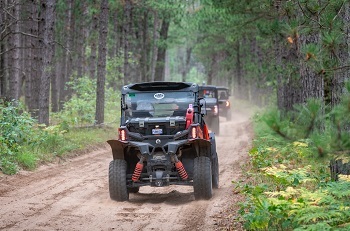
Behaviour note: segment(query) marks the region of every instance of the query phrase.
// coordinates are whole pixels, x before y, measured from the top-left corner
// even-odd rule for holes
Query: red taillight
[[[194,125],[191,129],[191,137],[193,138],[197,138],[197,127],[195,126]]]
[[[124,141],[128,140],[127,139],[126,131],[123,129],[119,129],[118,133],[119,131],[119,140]]]
[[[203,132],[200,126],[198,125],[200,124],[197,124],[190,127],[189,139],[196,139],[198,138],[203,139]]]
[[[229,107],[230,106],[230,102],[228,101],[226,101],[226,107]]]

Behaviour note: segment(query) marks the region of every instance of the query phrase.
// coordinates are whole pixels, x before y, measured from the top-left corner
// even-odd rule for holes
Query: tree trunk
[[[147,59],[150,50],[149,48],[148,39],[147,39],[149,35],[148,34],[148,13],[149,13],[146,9],[144,12],[143,19],[140,23],[140,31],[142,31],[142,37],[141,35],[142,40],[141,45],[141,59],[140,63],[141,73],[141,82],[145,82],[150,81],[149,74],[148,72],[147,74],[148,66],[148,57]]]
[[[162,42],[162,46],[158,46],[158,52],[156,66],[155,72],[154,81],[164,81],[165,71],[165,60],[166,56],[167,44],[168,33],[170,22],[170,18],[171,17],[167,16],[163,19],[160,32],[160,41]]]
[[[154,11],[154,16],[153,33],[153,45],[151,62],[150,69],[150,80],[153,81],[154,81],[155,77],[155,73],[157,58],[158,52],[158,48],[157,44],[159,39],[158,29],[159,25],[158,11]]]
[[[12,14],[15,18],[11,20],[14,20],[11,33],[12,33],[10,42],[11,52],[11,58],[10,77],[11,75],[10,82],[10,95],[10,99],[18,100],[20,95],[20,82],[21,84],[20,77],[21,68],[20,61],[21,44],[20,31],[20,4],[15,4],[13,8]]]
[[[45,0],[45,2],[41,4],[42,10],[45,15],[45,23],[43,43],[44,44],[43,57],[43,61],[41,73],[40,97],[39,98],[39,114],[38,121],[40,124],[44,124],[49,125],[49,109],[50,87],[50,78],[54,72],[54,66],[52,62],[54,53],[54,36],[55,14],[56,0]]]
[[[31,93],[32,91],[31,104],[31,113],[32,117],[37,118],[38,116],[39,104],[40,80],[42,65],[43,52],[42,54],[43,46],[43,39],[42,37],[44,33],[45,15],[43,15],[42,10],[38,10],[37,6],[34,8],[36,17],[35,18],[38,23],[34,24],[33,29],[33,34],[37,36],[37,37],[38,38],[33,41],[33,47],[37,49],[33,49],[33,59],[34,63],[32,66],[32,73],[31,73],[33,77],[31,87],[32,85]],[[41,8],[41,3],[40,6]]]
[[[186,51],[184,57],[183,67],[181,73],[182,78],[182,82],[186,82],[186,77],[189,71],[189,67],[192,51],[192,47],[186,47]]]
[[[336,52],[334,59],[339,58],[339,62],[337,62],[338,66],[345,66],[349,64],[350,52],[350,3],[346,0],[340,14],[342,20],[343,26],[343,38],[339,48]],[[333,107],[340,103],[341,95],[342,97],[344,87],[344,83],[350,75],[350,69],[348,68],[336,70],[331,80],[331,98],[330,102]]]
[[[123,69],[124,75],[124,84],[127,84],[130,79],[130,74],[129,55],[130,49],[129,45],[130,33],[130,27],[131,21],[130,23],[131,11],[131,0],[125,0],[124,11],[124,16],[123,33],[124,57],[124,71]]]
[[[216,60],[216,56],[214,54],[211,59],[211,61],[209,67],[207,79],[207,83],[205,84],[210,85],[214,84],[213,83],[214,73],[215,64]]]
[[[240,99],[241,97],[242,76],[242,72],[241,55],[241,48],[240,41],[236,41],[236,55],[235,70],[233,82],[234,84],[234,94],[235,98]]]
[[[77,78],[79,78],[85,75],[85,71],[84,67],[86,58],[85,55],[87,32],[87,23],[86,21],[88,13],[88,8],[87,3],[86,1],[82,1],[82,17],[80,17],[79,23],[81,23],[77,27],[77,32],[79,36],[79,38],[75,39],[77,44],[77,57],[76,62],[77,74]]]
[[[99,28],[100,28],[99,33],[99,39],[98,62],[97,76],[96,109],[96,113],[95,120],[96,124],[104,124],[104,113],[105,91],[105,84],[106,66],[107,44],[108,22],[108,0],[102,0],[101,3],[100,19]]]
[[[6,55],[5,50],[6,52],[6,43],[0,42],[0,98],[5,98],[6,96],[7,91],[6,90],[6,82],[7,77],[6,72],[5,59],[7,58]],[[1,9],[5,9],[6,3],[6,1],[0,1],[0,37],[0,41],[3,41],[6,32],[5,27],[6,29],[6,18],[5,14]]]
[[[65,68],[64,73],[65,77],[65,82],[64,84],[66,85],[67,82],[71,81],[73,65],[73,53],[74,46],[73,48],[74,40],[74,17],[73,12],[74,0],[68,0],[67,6],[68,4],[66,23],[66,45],[65,64]],[[65,97],[64,101],[66,101],[70,98],[72,94],[72,90],[69,86],[64,86],[68,89],[64,91],[65,93]]]
[[[98,32],[98,18],[97,14],[93,14],[92,19],[92,25],[90,38],[91,40],[91,52],[89,60],[89,67],[90,77],[91,79],[95,79],[96,77],[96,61],[97,51],[97,47],[96,43],[98,39],[97,30]]]
[[[308,60],[305,60],[305,57],[301,57],[300,64],[300,73],[302,88],[302,92],[301,97],[302,103],[306,102],[307,99],[312,98],[318,98],[323,100],[324,98],[324,85],[323,76],[313,70],[308,63]],[[317,44],[320,40],[319,35],[315,34],[311,34],[309,35],[301,35],[300,37],[300,41],[302,45],[310,44],[311,43]]]

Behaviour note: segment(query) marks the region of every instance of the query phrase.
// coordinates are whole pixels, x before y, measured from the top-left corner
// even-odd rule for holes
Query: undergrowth
[[[85,149],[97,144],[104,143],[115,135],[118,124],[120,100],[119,99],[120,91],[114,91],[110,88],[106,88],[105,126],[94,126],[95,106],[95,99],[94,80],[87,78],[80,78],[72,87],[76,92],[69,101],[64,104],[64,110],[57,113],[51,113],[50,118],[50,126],[41,125],[27,113],[23,105],[18,102],[0,102],[0,171],[8,175],[16,174],[20,169],[33,170],[42,163],[54,161],[58,158],[63,158],[74,151]]]
[[[316,100],[309,100],[306,104],[297,106],[294,111],[287,113],[274,109],[257,116],[255,120],[255,140],[249,154],[251,158],[250,165],[250,170],[246,175],[248,183],[236,183],[237,189],[246,194],[246,200],[241,206],[240,212],[242,221],[246,230],[281,230],[285,231],[292,230],[350,230],[350,182],[348,177],[344,177],[337,181],[332,181],[329,168],[330,160],[340,158],[348,158],[350,154],[350,138],[349,133],[350,116],[350,99],[349,94],[344,94],[342,101],[339,105],[331,109]],[[349,83],[346,88],[350,90]]]

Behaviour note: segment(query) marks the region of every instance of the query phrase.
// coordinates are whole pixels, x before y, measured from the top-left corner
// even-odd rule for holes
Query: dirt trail
[[[233,186],[231,181],[237,179],[241,171],[240,165],[247,161],[247,152],[249,148],[252,134],[247,114],[237,112],[233,114],[232,122],[222,121],[221,134],[217,139],[217,150],[219,158],[220,172],[220,187],[214,191],[214,197],[208,201],[203,200],[199,201],[194,201],[193,188],[188,186],[172,186],[161,188],[141,187],[139,193],[130,195],[130,202],[116,202],[109,199],[108,184],[108,165],[112,158],[109,147],[60,163],[42,167],[34,172],[22,172],[15,176],[0,176],[0,230],[151,230],[155,231],[170,230],[218,230],[217,214],[225,210],[234,199],[232,195]]]

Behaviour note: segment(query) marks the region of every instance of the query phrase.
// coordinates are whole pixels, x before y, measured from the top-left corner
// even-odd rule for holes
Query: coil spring
[[[183,180],[186,180],[188,177],[188,175],[181,161],[179,161],[175,163],[175,166],[180,176]]]
[[[133,174],[132,177],[132,181],[136,182],[137,181],[138,181],[142,172],[143,166],[143,164],[141,163],[137,163]]]

